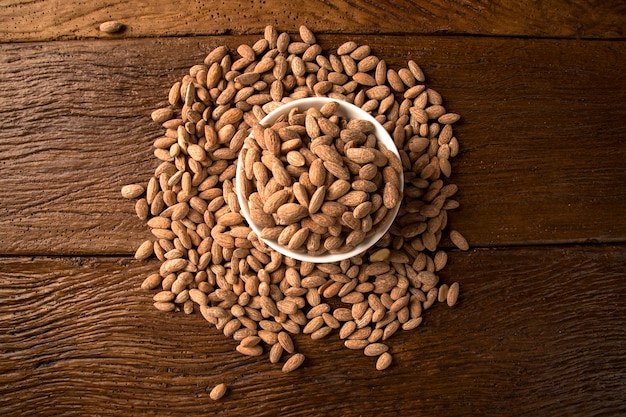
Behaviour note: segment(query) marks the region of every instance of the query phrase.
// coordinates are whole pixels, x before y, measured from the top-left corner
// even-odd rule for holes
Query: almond
[[[325,200],[327,188],[326,186],[322,186],[315,191],[311,197],[309,202],[308,209],[309,214],[313,214],[320,210],[321,207]]]
[[[344,212],[348,210],[347,206],[339,202],[327,201],[322,204],[321,209],[322,213],[328,216],[337,218],[341,216]]]
[[[277,181],[281,186],[287,187],[292,185],[292,178],[291,176],[282,164],[283,163],[277,162],[271,167],[271,171],[272,175]]]
[[[282,368],[282,372],[286,373],[294,371],[302,365],[305,359],[304,355],[300,353],[295,353],[286,361]]]
[[[291,224],[297,222],[305,217],[309,214],[307,208],[299,204],[295,203],[288,203],[281,206],[277,209],[276,213],[278,220],[278,224],[285,225]]]
[[[390,89],[388,86],[384,85],[377,85],[379,86],[372,87],[367,90],[366,91],[366,96],[371,99],[378,100],[382,100],[387,97],[390,93]]]
[[[350,148],[345,151],[347,157],[351,160],[359,164],[366,164],[375,160],[375,154],[371,148],[358,147],[360,148]]]
[[[259,356],[263,354],[263,349],[261,345],[256,345],[251,347],[247,347],[240,345],[239,344],[236,348],[237,351],[242,354],[248,356]]]
[[[140,184],[130,184],[122,187],[121,192],[122,196],[125,198],[130,198],[128,199],[136,198],[143,194],[145,190],[144,186]]]
[[[310,29],[303,25],[302,24],[299,28],[299,32],[301,39],[305,42],[309,44],[314,44],[316,43],[316,39],[314,34],[313,33]]]
[[[344,195],[349,192],[351,188],[351,184],[347,181],[342,179],[336,179],[328,188],[326,194],[326,200],[336,200]]]
[[[397,187],[392,183],[386,183],[384,188],[383,195],[383,202],[385,207],[389,209],[395,208],[400,202],[400,197],[401,199],[400,193]]]
[[[272,216],[260,209],[251,209],[249,216],[251,221],[257,226],[261,228],[269,228],[275,226],[276,224]]]
[[[337,199],[337,203],[350,207],[355,207],[364,202],[368,200],[368,193],[361,191],[354,190],[349,192]]]
[[[333,162],[337,164],[342,164],[343,162],[341,156],[337,151],[337,149],[331,146],[323,144],[320,144],[313,147],[312,149],[315,154],[316,155],[325,162]]]
[[[227,390],[227,386],[223,383],[221,383],[212,388],[209,395],[211,399],[216,401],[220,399],[225,395]]]
[[[148,258],[154,253],[153,251],[154,245],[152,241],[148,240],[145,240],[139,247],[136,251],[135,254],[135,259],[140,260],[144,260]]]
[[[331,174],[338,179],[350,180],[351,176],[349,171],[348,171],[347,167],[342,164],[338,164],[330,161],[325,161],[323,165],[327,172]]]
[[[99,29],[102,32],[110,34],[116,33],[122,31],[125,27],[126,26],[122,23],[117,21],[107,21],[100,24]]]
[[[458,282],[454,282],[448,289],[447,296],[447,304],[451,307],[455,305],[457,301],[459,294],[459,286]]]
[[[161,265],[160,270],[160,276],[164,277],[171,273],[180,271],[186,267],[188,263],[187,259],[182,259],[173,259],[164,261]]]
[[[391,365],[392,361],[392,355],[387,352],[383,352],[378,358],[376,362],[376,369],[380,371],[386,369]]]
[[[357,126],[357,128],[346,128],[341,131],[340,136],[344,143],[353,143],[359,145],[365,144],[367,138],[366,134],[360,129],[366,128],[363,126]]]
[[[469,250],[469,245],[467,241],[463,235],[459,232],[455,230],[451,230],[453,231],[450,231],[450,238],[455,246],[459,249],[465,251]]]
[[[289,33],[279,33],[270,26],[258,42],[233,48],[217,47],[169,88],[167,103],[150,115],[166,131],[153,142],[155,156],[161,162],[146,186],[135,183],[121,192],[125,198],[135,198],[136,215],[147,222],[155,241],[143,242],[134,255],[140,260],[155,254],[161,263],[160,271],[144,279],[142,288],[155,289],[154,306],[161,311],[182,311],[189,314],[198,308],[205,320],[239,343],[237,350],[246,355],[261,355],[267,345],[271,363],[279,363],[284,352],[295,352],[290,335],[303,332],[318,340],[337,329],[347,348],[360,349],[376,358],[376,369],[387,369],[392,360],[385,342],[400,329],[411,330],[422,324],[422,313],[437,301],[455,305],[458,301],[459,283],[448,286],[439,282],[438,275],[448,262],[444,251],[438,248],[447,226],[449,211],[460,206],[453,198],[459,188],[447,182],[452,172],[451,160],[460,150],[453,126],[461,117],[445,108],[440,94],[424,85],[424,74],[414,61],[399,70],[373,55],[369,46],[347,41],[336,54],[325,54],[309,29],[300,27],[300,39],[291,42]],[[313,255],[345,251],[372,235],[399,208],[399,215],[390,229],[367,253],[337,263],[321,264],[297,261],[269,248],[263,239],[271,239],[288,248]],[[371,114],[389,132],[398,148],[399,156],[376,141],[374,124],[366,120],[348,120],[338,113],[340,99],[352,102]],[[335,98],[320,109],[293,110],[266,128],[258,122],[274,109],[291,100],[313,95]],[[244,195],[251,221],[262,229],[259,236],[244,224],[237,195]],[[457,248],[467,250],[470,244],[454,229],[448,236]],[[333,296],[353,306],[333,308],[321,300]],[[305,358],[295,354],[285,364],[286,372],[297,368]],[[237,162],[242,162],[243,179],[235,181]]]
[[[291,194],[287,189],[283,189],[269,196],[265,201],[263,207],[263,211],[268,214],[276,213],[279,207],[288,202],[291,196]]]
[[[378,356],[388,351],[389,347],[385,344],[381,343],[371,343],[364,348],[364,354],[367,356]]]
[[[309,170],[309,177],[313,185],[319,187],[325,184],[326,178],[326,170],[325,165],[322,159],[317,159],[311,163]]]

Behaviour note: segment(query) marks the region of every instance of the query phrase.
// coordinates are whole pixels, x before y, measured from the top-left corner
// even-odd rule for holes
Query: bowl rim
[[[297,260],[315,263],[329,263],[342,261],[362,254],[375,245],[385,234],[396,219],[401,203],[393,209],[393,213],[382,227],[376,232],[349,251],[316,255],[291,250],[273,240],[261,238],[261,229],[250,220],[249,209],[246,198],[240,192],[240,174],[243,169],[242,157],[245,143],[238,156],[235,183],[235,189],[239,204],[241,213],[249,226],[264,243],[274,250],[280,252],[283,256],[287,256]],[[265,127],[270,127],[279,116],[289,113],[294,107],[303,112],[313,107],[318,108],[329,102],[337,102],[340,106],[335,114],[352,119],[363,119],[368,120],[374,124],[376,137],[380,141],[401,160],[400,154],[392,138],[380,123],[368,112],[349,102],[328,97],[306,97],[285,103],[268,113],[259,123]],[[403,195],[404,187],[404,172],[400,172],[400,194]]]

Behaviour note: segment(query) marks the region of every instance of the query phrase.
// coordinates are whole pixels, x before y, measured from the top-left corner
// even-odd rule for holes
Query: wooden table
[[[4,0],[0,14],[0,391],[0,415],[254,415],[258,416],[567,415],[626,415],[626,45],[626,6],[622,1],[419,2],[297,2],[287,8],[283,2],[141,2],[31,2]],[[439,274],[444,282],[460,281],[462,295],[454,309],[440,304],[425,313],[423,326],[390,339],[395,363],[386,371],[376,372],[373,359],[345,349],[337,336],[318,341],[296,337],[299,350],[308,357],[303,369],[285,375],[266,358],[247,358],[234,351],[236,343],[206,323],[200,314],[162,313],[152,308],[152,292],[139,289],[144,278],[159,268],[158,260],[135,261],[134,250],[151,233],[119,191],[124,184],[148,180],[155,165],[151,144],[162,132],[149,113],[167,100],[168,88],[217,45],[235,46],[260,39],[267,24],[296,35],[301,23],[313,30],[326,51],[348,40],[370,45],[373,52],[396,69],[415,59],[426,73],[428,86],[441,93],[448,108],[463,116],[455,130],[462,150],[453,163],[452,181],[458,185],[461,208],[450,214],[449,226],[464,233],[472,247],[466,252],[450,249],[448,266]],[[99,24],[108,20],[122,21],[127,29],[111,35],[98,31]],[[230,387],[227,396],[215,403],[207,395],[212,386],[223,381]]]

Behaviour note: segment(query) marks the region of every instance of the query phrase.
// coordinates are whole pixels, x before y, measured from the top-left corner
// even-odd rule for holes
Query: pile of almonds
[[[310,255],[321,255],[327,253],[344,253],[353,249],[376,233],[381,224],[389,224],[395,214],[393,210],[401,201],[401,179],[403,168],[398,157],[378,140],[374,133],[375,127],[371,121],[357,119],[349,120],[335,115],[340,103],[331,100],[319,109],[310,108],[304,113],[293,107],[286,118],[280,118],[269,128],[256,124],[242,151],[242,174],[238,184],[243,188],[239,191],[248,202],[250,221],[261,228],[260,237],[274,241],[292,251],[305,252]]]
[[[301,26],[299,40],[268,25],[262,38],[252,45],[240,45],[234,52],[223,46],[216,47],[169,91],[169,106],[153,111],[152,119],[164,127],[164,135],[154,141],[154,155],[160,162],[147,185],[133,184],[122,187],[122,196],[136,200],[137,217],[147,222],[154,237],[136,249],[137,260],[155,256],[161,261],[160,270],[146,278],[141,288],[158,291],[153,296],[157,310],[191,313],[197,308],[207,321],[238,342],[237,350],[245,355],[258,356],[268,352],[271,363],[282,362],[285,373],[300,367],[305,357],[296,351],[292,336],[304,333],[317,340],[336,332],[349,349],[362,350],[366,356],[377,357],[376,369],[385,369],[393,362],[387,341],[399,330],[411,330],[422,324],[422,313],[438,301],[452,306],[457,302],[459,283],[441,283],[438,274],[446,265],[448,255],[438,247],[446,229],[449,211],[460,205],[453,199],[458,187],[447,180],[451,173],[450,159],[458,154],[459,145],[451,127],[460,117],[446,110],[441,95],[424,85],[424,74],[414,61],[396,71],[372,53],[369,46],[346,41],[332,53],[324,52],[309,29]],[[247,137],[266,114],[290,100],[311,96],[324,96],[353,103],[373,115],[391,135],[400,152],[405,181],[401,207],[394,224],[375,246],[362,255],[336,263],[319,264],[297,261],[270,249],[254,233],[241,216],[234,179],[237,159]],[[445,233],[459,249],[468,250],[468,243],[458,231]]]

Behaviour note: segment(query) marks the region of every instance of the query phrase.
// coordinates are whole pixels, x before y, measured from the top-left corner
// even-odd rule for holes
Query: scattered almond
[[[450,238],[455,246],[461,250],[465,251],[469,250],[469,245],[467,241],[463,235],[459,232],[453,229],[450,233]]]
[[[117,21],[107,21],[100,24],[99,29],[102,32],[110,34],[116,33],[122,31],[125,27],[126,26],[122,23]]]
[[[154,308],[165,312],[198,310],[207,322],[238,342],[237,350],[247,356],[260,356],[267,349],[271,363],[280,363],[284,354],[296,351],[292,334],[305,333],[317,340],[336,333],[346,347],[377,358],[376,369],[387,369],[392,363],[388,342],[398,330],[414,330],[422,324],[424,312],[438,300],[454,307],[459,299],[459,283],[444,284],[438,275],[448,264],[448,255],[438,247],[446,232],[449,213],[460,205],[453,197],[459,189],[448,181],[452,172],[451,160],[460,150],[452,125],[461,117],[444,107],[442,95],[425,85],[424,71],[412,60],[402,69],[389,68],[386,62],[372,54],[371,47],[350,41],[338,46],[336,55],[323,52],[309,28],[299,27],[300,41],[269,26],[258,43],[233,48],[218,46],[170,87],[166,103],[149,115],[165,131],[154,143],[154,154],[159,163],[148,183],[122,186],[122,197],[136,199],[135,214],[147,223],[155,240],[143,242],[134,252],[137,259],[159,258],[160,268],[142,281],[141,288],[153,291]],[[331,250],[340,250],[365,238],[399,204],[400,212],[389,231],[366,253],[338,263],[324,264],[296,261],[270,249],[243,220],[236,193],[246,194],[252,220],[264,230],[262,236],[279,240],[289,247],[316,254]],[[335,113],[338,100],[350,101],[374,116],[393,137],[402,158],[389,159],[389,152],[376,145],[371,121],[343,119]],[[257,122],[283,102],[312,95],[333,97],[333,102],[318,111],[294,112],[265,129]],[[305,356],[295,352],[282,365],[286,373],[301,367]],[[246,179],[240,191],[235,181],[237,160],[241,151]],[[452,229],[449,239],[461,250],[469,250],[469,243],[460,233]],[[211,390],[211,398],[223,396],[227,386],[220,384]],[[345,303],[336,306],[326,298]]]
[[[281,370],[285,373],[291,372],[295,370],[300,367],[303,363],[305,359],[304,355],[300,353],[295,353],[285,362]]]
[[[212,388],[209,395],[211,399],[216,401],[220,399],[225,395],[227,391],[227,386],[223,383],[221,383]]]
[[[459,294],[459,286],[458,282],[454,282],[449,288],[447,294],[447,298],[446,298],[448,306],[452,307],[456,304]]]
[[[140,260],[144,260],[148,258],[153,254],[153,250],[154,246],[153,242],[149,240],[145,240],[139,247],[135,253],[135,259]]]
[[[383,352],[378,358],[376,362],[376,369],[380,371],[386,369],[390,366],[392,362],[392,358],[391,354],[387,352]]]
[[[145,192],[145,188],[143,185],[139,184],[130,184],[122,187],[121,192],[122,196],[125,198],[130,198],[128,199],[136,198],[140,196]]]
[[[371,343],[364,348],[364,354],[367,356],[378,356],[385,352],[387,352],[388,348],[388,346],[382,343]]]

